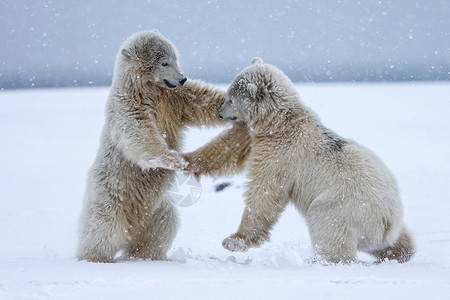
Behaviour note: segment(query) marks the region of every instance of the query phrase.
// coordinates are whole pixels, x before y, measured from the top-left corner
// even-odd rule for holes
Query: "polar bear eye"
[[[229,103],[232,104],[233,104],[233,100],[231,99],[229,99]]]
[[[169,64],[167,62],[163,62],[162,65],[163,67],[167,67]]]

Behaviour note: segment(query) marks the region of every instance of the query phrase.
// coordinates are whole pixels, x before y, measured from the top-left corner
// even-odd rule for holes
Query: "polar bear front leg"
[[[252,213],[252,209],[247,206],[243,215],[238,231],[230,236],[224,240],[222,244],[225,249],[232,251],[244,252],[248,250],[248,248],[257,247],[261,245],[265,241],[269,240],[270,234],[270,230],[275,222],[276,222],[275,218],[267,219],[263,217],[264,213],[257,213],[259,214]]]
[[[270,231],[282,212],[285,208],[288,202],[288,198],[283,196],[283,193],[279,191],[268,192],[262,185],[255,184],[255,186],[247,191],[246,207],[238,231],[227,238],[222,243],[223,247],[231,251],[246,251],[252,247],[257,247],[270,238]]]
[[[166,142],[154,124],[147,124],[147,126],[144,130],[133,127],[134,126],[127,127],[127,130],[115,130],[112,139],[117,141],[117,147],[130,162],[139,166],[142,170],[161,168],[172,170],[183,170],[186,166],[186,162],[182,156],[174,150],[170,149],[169,148]]]
[[[240,236],[236,233],[234,234],[233,234],[227,238],[226,237],[222,243],[222,244],[224,248],[230,251],[237,252],[243,252],[247,251],[249,246],[247,244],[245,237]]]
[[[143,159],[139,161],[139,165],[144,169],[151,168],[162,168],[172,170],[181,170],[185,169],[188,164],[180,154],[173,150],[168,150],[167,152],[158,156],[152,156],[148,159]]]
[[[182,154],[183,158],[189,163],[186,166],[185,171],[198,177],[202,175],[219,176],[230,175],[235,174],[244,170],[247,159],[250,153],[251,145],[251,138],[249,134],[248,127],[242,123],[235,123],[233,127],[225,131],[209,143],[193,152]]]

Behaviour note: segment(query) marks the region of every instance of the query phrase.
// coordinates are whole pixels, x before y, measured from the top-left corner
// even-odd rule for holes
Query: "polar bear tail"
[[[406,227],[403,227],[398,239],[393,245],[379,251],[372,252],[373,255],[379,259],[380,262],[386,259],[391,260],[396,260],[400,263],[404,263],[410,260],[415,253],[416,249],[414,241],[411,235]]]

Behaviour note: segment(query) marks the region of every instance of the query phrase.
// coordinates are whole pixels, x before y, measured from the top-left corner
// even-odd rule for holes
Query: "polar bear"
[[[292,202],[304,217],[308,225],[313,246],[318,260],[325,263],[350,263],[356,260],[357,250],[372,254],[379,260],[392,259],[402,263],[408,261],[415,252],[414,242],[402,220],[402,206],[396,181],[388,169],[374,153],[352,140],[345,139],[323,126],[318,117],[307,107],[301,103],[293,85],[287,76],[274,66],[263,63],[261,59],[255,58],[250,66],[237,75],[227,92],[227,98],[220,110],[220,116],[231,121],[244,121],[251,129],[252,142],[248,172],[249,180],[245,194],[246,206],[238,231],[223,241],[223,246],[230,251],[245,251],[268,240],[271,229],[288,203]]]
[[[218,115],[218,111],[225,98],[225,93],[199,81],[187,80],[178,66],[178,56],[175,46],[157,31],[153,30],[136,33],[127,39],[121,47],[116,59],[112,84],[106,107],[106,118],[96,159],[89,171],[83,209],[80,217],[79,240],[77,255],[78,259],[96,262],[114,262],[121,252],[121,258],[137,257],[145,259],[162,260],[166,259],[166,254],[177,232],[178,222],[177,212],[167,192],[176,170],[186,169],[186,162],[180,154],[182,139],[182,130],[191,125],[213,125],[226,123]],[[219,149],[225,144],[230,145],[230,160],[224,163],[224,169],[230,164],[239,169],[238,163],[233,162],[233,152],[239,153],[244,156],[249,152],[249,134],[245,125],[237,124],[221,135],[221,139],[216,141]]]

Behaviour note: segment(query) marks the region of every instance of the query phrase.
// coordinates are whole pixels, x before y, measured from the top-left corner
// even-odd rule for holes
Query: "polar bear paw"
[[[207,173],[204,162],[203,162],[202,158],[198,157],[195,156],[189,153],[185,153],[187,154],[182,154],[183,159],[186,161],[185,167],[183,171],[189,174],[193,175],[198,179],[202,175]]]
[[[166,154],[166,160],[168,167],[167,166],[168,169],[177,170],[184,170],[187,166],[188,164],[181,155],[176,152],[177,151],[170,150],[169,153]]]
[[[181,155],[176,152],[176,151],[171,150],[162,156],[156,157],[154,157],[148,160],[146,164],[144,164],[143,168],[162,168],[172,170],[184,170],[188,164]]]
[[[244,239],[233,235],[225,239],[224,239],[224,240],[222,244],[224,248],[230,251],[236,252],[236,251],[240,252],[244,252],[248,250],[248,247]]]

